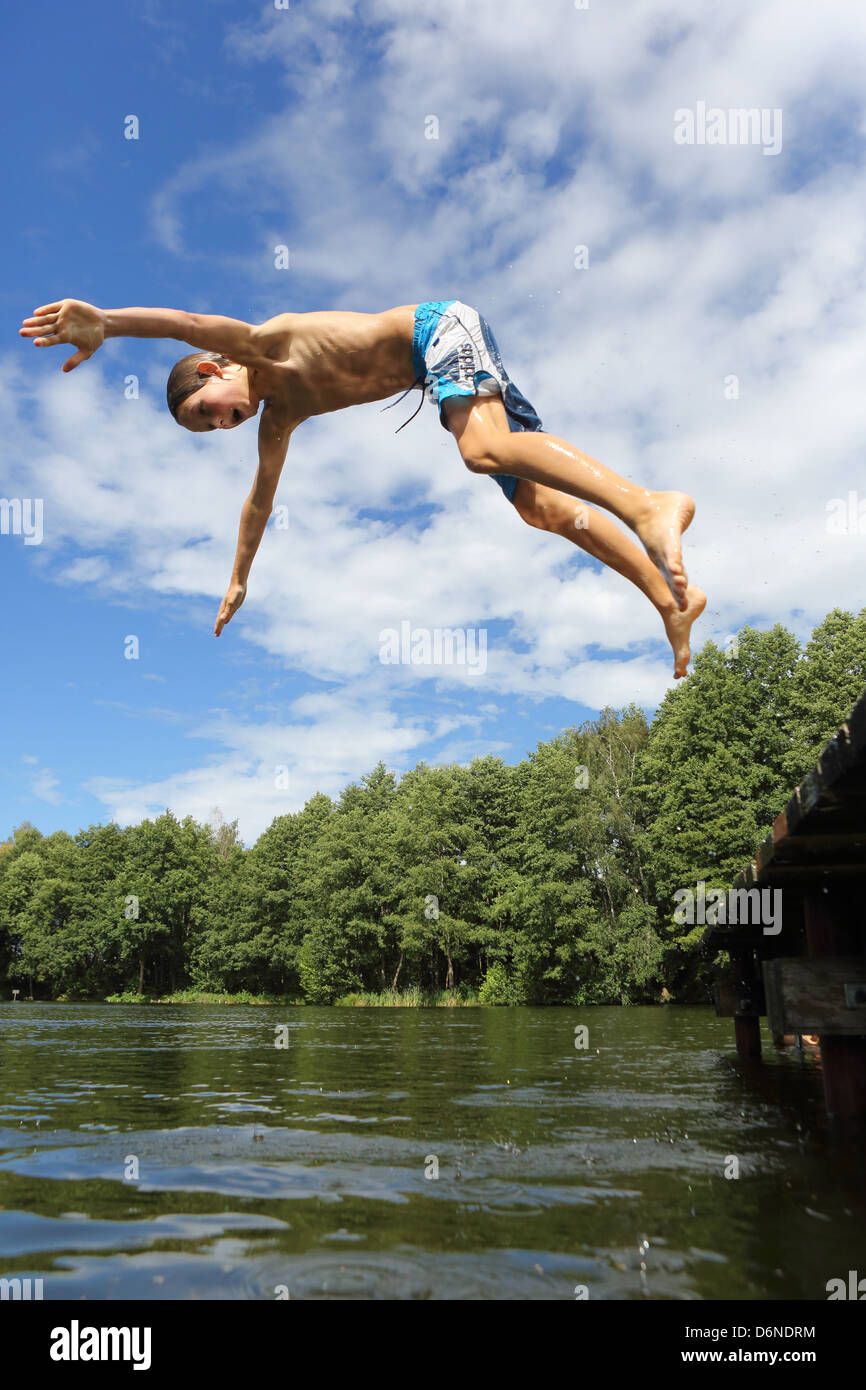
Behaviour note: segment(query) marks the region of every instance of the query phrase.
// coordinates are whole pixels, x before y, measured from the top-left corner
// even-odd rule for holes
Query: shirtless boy
[[[305,419],[421,387],[454,438],[468,470],[492,477],[526,523],[566,538],[633,582],[658,610],[674,653],[674,677],[687,674],[690,628],[707,603],[704,593],[688,584],[681,553],[681,535],[693,519],[694,501],[678,491],[650,491],[628,482],[562,439],[544,431],[534,409],[508,378],[489,325],[475,310],[458,300],[400,306],[377,314],[336,311],[282,314],[256,325],[225,317],[158,308],[101,309],[79,300],[65,299],[38,308],[19,331],[40,347],[71,344],[78,350],[62,366],[68,372],[87,359],[110,337],[172,338],[197,349],[177,362],[168,379],[167,402],[174,419],[192,432],[232,428],[260,414],[258,437],[258,470],[242,511],[233,573],[214,626],[217,637],[244,601],[249,571],[269,518],[292,433]],[[642,543],[643,551],[607,517],[584,502],[603,507],[630,528]]]

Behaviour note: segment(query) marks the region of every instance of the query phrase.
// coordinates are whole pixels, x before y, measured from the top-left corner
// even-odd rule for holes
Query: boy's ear
[[[222,367],[216,362],[205,360],[196,364],[196,369],[199,374],[207,376],[217,375],[222,377]]]

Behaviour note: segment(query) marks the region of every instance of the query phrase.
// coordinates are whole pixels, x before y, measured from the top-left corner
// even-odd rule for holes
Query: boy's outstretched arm
[[[242,508],[237,548],[230,585],[222,602],[213,631],[217,637],[242,604],[246,595],[246,584],[253,559],[258,549],[273,507],[274,497],[284,463],[293,426],[276,422],[272,408],[266,404],[259,425],[259,464],[252,488]]]
[[[31,317],[24,320],[19,335],[31,338],[38,347],[72,344],[79,350],[63,364],[63,372],[72,370],[93,355],[107,337],[170,338],[184,342],[199,350],[220,352],[241,365],[265,358],[270,343],[255,325],[223,316],[192,313],[182,310],[159,308],[131,308],[104,310],[83,301],[64,299],[36,309]]]

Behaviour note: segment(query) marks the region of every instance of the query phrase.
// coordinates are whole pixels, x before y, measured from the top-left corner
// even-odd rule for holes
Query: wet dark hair
[[[198,372],[197,367],[200,362],[211,361],[222,367],[230,365],[230,359],[222,354],[210,351],[200,351],[187,355],[176,362],[169,375],[166,389],[167,405],[174,419],[180,423],[178,419],[178,410],[182,402],[204,386],[210,378]]]

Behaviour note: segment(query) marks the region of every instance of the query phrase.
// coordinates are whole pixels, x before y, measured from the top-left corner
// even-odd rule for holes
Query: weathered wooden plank
[[[842,878],[862,878],[866,873],[866,854],[861,858],[853,858],[841,859],[835,862],[818,858],[812,860],[804,856],[802,862],[776,863],[768,866],[760,875],[755,878],[751,886],[757,888],[783,887],[786,883],[793,884],[800,878],[820,884],[829,881],[838,875]]]
[[[764,961],[762,967],[768,1020],[771,1031],[784,1034],[802,1032],[833,1036],[851,1036],[866,1035],[866,956],[827,957],[781,957]]]
[[[811,856],[833,853],[838,850],[845,851],[861,846],[866,853],[866,827],[854,830],[825,832],[820,830],[810,834],[791,834],[787,836],[784,846],[784,855],[800,857],[804,854]]]
[[[792,825],[786,813],[777,818],[771,835],[763,841],[756,855],[756,862],[761,872],[773,863],[795,862],[804,855],[824,855],[830,860],[844,855],[846,850],[866,848],[866,771],[864,771],[864,787],[844,800],[833,795],[832,800],[825,800],[813,809],[810,816]]]
[[[827,863],[819,861],[812,863],[782,863],[769,865],[759,876],[755,875],[752,881],[746,884],[750,887],[766,887],[771,886],[800,885],[803,892],[809,884],[817,885],[818,889],[836,879],[857,880],[866,878],[866,856],[861,860],[851,860]]]

